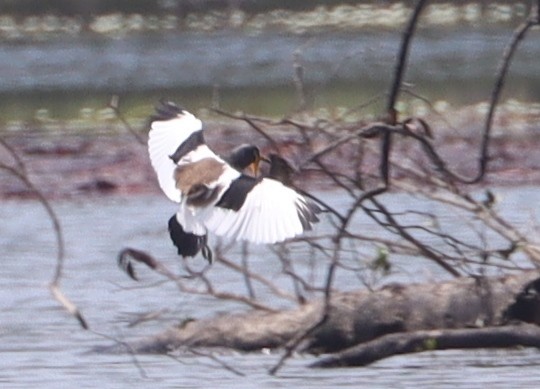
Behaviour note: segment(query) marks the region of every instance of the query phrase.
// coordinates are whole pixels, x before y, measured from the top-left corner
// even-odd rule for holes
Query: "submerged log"
[[[461,278],[446,282],[387,286],[377,291],[336,292],[332,297],[328,319],[306,339],[300,351],[315,353],[328,353],[337,352],[389,334],[431,330],[443,330],[474,327],[499,326],[511,319],[521,319],[518,312],[527,312],[538,305],[537,300],[528,305],[527,298],[515,299],[531,294],[527,292],[535,282],[540,285],[538,271],[529,270],[518,274],[499,277],[477,278]],[[191,320],[155,336],[131,344],[131,350],[144,353],[165,353],[180,347],[222,347],[245,351],[252,351],[264,348],[279,348],[301,335],[321,318],[324,312],[323,300],[316,300],[290,310],[275,312],[249,311],[244,313],[232,313],[202,320]]]
[[[454,349],[491,348],[526,347],[533,347],[540,348],[540,327],[533,324],[523,324],[497,327],[439,330],[431,330],[417,331],[410,333],[400,333],[390,334],[360,345],[354,346],[348,349],[320,360],[312,364],[311,367],[343,367],[364,366],[385,358],[396,355],[428,351]]]

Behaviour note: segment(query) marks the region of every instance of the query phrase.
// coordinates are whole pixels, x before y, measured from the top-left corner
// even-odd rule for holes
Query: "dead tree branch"
[[[59,219],[51,204],[43,194],[33,183],[28,177],[27,170],[23,161],[15,150],[2,138],[1,143],[8,151],[13,158],[16,164],[15,166],[10,166],[0,162],[0,169],[4,170],[21,181],[36,197],[46,211],[48,216],[52,223],[56,241],[57,250],[55,271],[52,279],[49,285],[49,289],[54,298],[72,315],[75,317],[83,329],[88,329],[89,327],[87,322],[78,308],[61,290],[60,284],[63,273],[65,257],[65,247],[63,233]]]
[[[185,260],[182,262],[188,274],[187,276],[177,276],[162,263],[146,252],[137,249],[129,248],[125,248],[120,251],[117,260],[119,265],[132,279],[137,280],[137,278],[132,260],[143,263],[151,269],[162,275],[175,283],[178,288],[182,293],[186,293],[212,296],[217,299],[234,301],[245,304],[255,309],[266,311],[274,311],[276,310],[260,302],[256,299],[239,294],[215,290],[213,283],[205,276],[205,270],[201,271],[194,271]],[[185,280],[194,280],[196,279],[202,281],[205,286],[204,290],[190,287],[185,284]]]
[[[476,176],[468,180],[464,180],[465,183],[476,183],[482,180],[486,173],[489,160],[489,146],[491,135],[493,120],[495,113],[511,62],[519,45],[525,37],[529,30],[540,23],[539,16],[540,5],[537,4],[531,8],[531,13],[525,22],[524,22],[516,29],[512,38],[509,44],[505,50],[498,70],[495,84],[491,96],[488,112],[486,116],[481,144],[481,152],[479,162],[479,170]]]
[[[119,95],[113,95],[109,103],[108,107],[111,108],[118,119],[124,126],[128,131],[136,140],[140,144],[146,146],[147,143],[145,138],[141,137],[141,136],[130,124],[125,117],[121,111],[119,107]]]

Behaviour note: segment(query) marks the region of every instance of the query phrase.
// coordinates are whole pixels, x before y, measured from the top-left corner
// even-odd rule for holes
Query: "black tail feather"
[[[192,257],[198,254],[202,249],[203,257],[210,262],[212,262],[212,253],[207,244],[207,235],[198,235],[191,233],[185,232],[183,228],[178,221],[175,214],[169,220],[168,224],[170,236],[174,244],[178,250],[178,255],[185,257]]]

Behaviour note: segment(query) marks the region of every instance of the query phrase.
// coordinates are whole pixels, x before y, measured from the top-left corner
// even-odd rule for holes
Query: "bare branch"
[[[205,276],[205,271],[211,265],[206,265],[205,270],[201,271],[194,271],[185,259],[182,263],[185,269],[188,273],[188,276],[178,277],[172,272],[162,263],[149,254],[140,250],[129,248],[125,248],[118,254],[118,262],[121,268],[125,270],[132,279],[136,280],[134,269],[129,261],[129,256],[137,261],[145,264],[150,268],[170,280],[174,282],[180,291],[185,293],[209,295],[219,299],[234,301],[245,304],[253,308],[271,312],[276,310],[251,298],[238,294],[226,292],[216,291],[209,279]],[[204,284],[207,290],[203,291],[187,287],[183,281],[195,279],[201,280]]]
[[[60,289],[60,283],[64,267],[65,254],[63,234],[59,219],[50,203],[43,194],[32,182],[28,177],[24,163],[15,150],[12,148],[2,139],[1,145],[5,146],[16,162],[17,166],[13,167],[0,163],[0,169],[4,170],[18,179],[34,194],[45,209],[53,225],[53,229],[56,240],[57,254],[55,271],[52,279],[49,285],[49,289],[54,298],[72,315],[75,317],[83,329],[88,329],[89,327],[81,312],[77,307]]]
[[[307,108],[307,104],[304,79],[304,68],[302,65],[302,60],[300,51],[296,50],[293,55],[294,80],[294,84],[296,88],[298,99],[298,110],[301,111]]]
[[[419,0],[416,4],[407,26],[403,34],[398,55],[398,59],[395,66],[394,77],[388,98],[387,105],[387,112],[394,112],[398,96],[403,82],[403,78],[406,68],[408,55],[410,46],[416,27],[420,15],[427,1],[425,0]]]
[[[120,110],[119,107],[119,95],[113,95],[109,103],[108,107],[112,109],[118,119],[124,126],[134,137],[139,144],[146,146],[146,141],[138,132],[134,130]]]
[[[540,6],[537,4],[532,7],[531,13],[527,20],[516,29],[510,43],[505,50],[502,60],[500,64],[494,88],[492,92],[488,111],[485,122],[481,145],[481,152],[479,162],[479,170],[477,175],[466,182],[469,183],[476,183],[482,180],[486,172],[489,159],[489,146],[491,135],[492,125],[494,116],[511,62],[518,47],[521,42],[532,27],[540,23],[539,19],[538,10]]]

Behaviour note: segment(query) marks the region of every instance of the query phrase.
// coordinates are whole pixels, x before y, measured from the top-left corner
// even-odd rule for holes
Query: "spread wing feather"
[[[175,202],[180,202],[181,198],[181,193],[176,187],[174,176],[176,165],[170,157],[183,142],[194,132],[202,129],[202,125],[201,121],[185,111],[173,119],[165,120],[156,120],[151,123],[151,129],[149,133],[148,147],[151,163],[157,175],[160,187],[169,199]]]
[[[202,129],[202,122],[186,111],[171,104],[167,104],[152,121],[148,144],[151,163],[157,174],[159,185],[168,198],[180,204],[176,219],[185,233],[203,237],[207,230],[224,237],[260,243],[275,243],[299,235],[317,221],[315,208],[300,194],[278,181],[268,178],[262,179],[253,185],[246,181],[234,188],[246,199],[241,203],[242,197],[229,198],[220,205],[220,199],[237,179],[241,178],[241,173],[227,164],[203,143],[203,138],[195,138],[195,144],[190,143],[189,137]],[[214,158],[225,165],[223,172],[216,181],[206,185],[220,189],[215,201],[198,205],[188,204],[187,197],[183,197],[175,182],[175,171],[178,165],[194,163],[205,158]],[[186,151],[178,148],[184,144],[188,145]],[[173,154],[179,158],[176,164],[172,158]]]
[[[275,243],[295,236],[303,232],[304,228],[298,214],[298,208],[304,199],[295,191],[272,179],[264,179],[249,192],[243,205],[238,211],[217,207],[209,207],[200,214],[202,222],[209,231],[221,236],[242,240],[246,240],[256,243]]]

